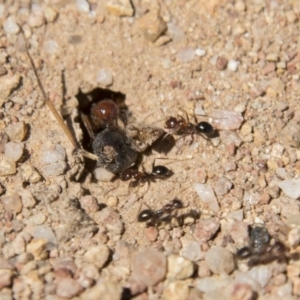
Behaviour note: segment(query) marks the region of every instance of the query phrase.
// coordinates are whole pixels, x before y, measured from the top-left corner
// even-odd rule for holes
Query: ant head
[[[171,117],[167,119],[165,123],[165,128],[169,129],[173,129],[177,127],[178,125],[178,121],[175,117]]]
[[[213,135],[215,131],[213,127],[210,123],[203,121],[201,122],[199,122],[196,126],[197,131],[200,133],[205,135],[206,136],[211,136]]]
[[[109,99],[104,100],[100,101],[91,108],[91,117],[94,122],[96,126],[101,126],[99,125],[104,124],[106,127],[116,121],[119,113],[119,109],[117,104],[113,101]]]
[[[150,209],[146,209],[142,211],[141,211],[138,216],[138,222],[145,222],[151,219],[153,215],[153,211]]]
[[[152,170],[151,174],[157,177],[163,178],[167,178],[173,175],[173,172],[171,170],[164,166],[160,165],[156,166],[154,166]]]
[[[236,254],[236,256],[240,259],[245,259],[250,257],[252,253],[251,249],[250,248],[246,246],[247,247],[244,247],[238,250]]]

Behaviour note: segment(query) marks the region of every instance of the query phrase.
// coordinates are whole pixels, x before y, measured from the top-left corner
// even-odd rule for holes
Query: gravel
[[[297,45],[300,6],[297,1],[205,1],[162,1],[159,6],[153,2],[123,0],[93,1],[65,1],[63,6],[57,1],[36,1],[30,5],[13,0],[0,4],[1,29],[0,82],[0,299],[200,299],[296,299],[300,294],[299,265],[289,255],[298,255],[300,242],[299,202],[300,112],[298,108],[300,54]],[[249,225],[265,224],[274,241],[278,239],[286,244],[286,261],[247,266],[247,260],[235,261],[236,250],[249,245]],[[113,98],[120,106],[120,119],[127,117],[127,123],[117,121],[122,130],[109,126],[97,134],[96,142],[88,140],[80,122],[80,113],[88,114],[92,98],[101,99]],[[154,138],[148,128],[158,128],[163,135],[165,120],[172,116],[185,119],[194,124],[208,120],[216,129],[215,138],[209,139],[189,134],[171,142],[172,134]],[[83,147],[95,151],[99,158],[98,164],[82,157],[81,152],[74,149],[44,102],[24,48],[24,37],[37,68],[38,75],[50,100]],[[170,179],[137,184],[120,181],[117,174],[131,166],[140,171],[153,169],[151,164],[168,166],[174,173]],[[154,226],[136,221],[141,209],[150,209],[159,214],[163,206],[165,219]],[[183,202],[183,208],[169,212],[165,205],[177,197]],[[114,150],[123,147],[121,155],[114,156]],[[134,135],[137,124],[139,135]]]

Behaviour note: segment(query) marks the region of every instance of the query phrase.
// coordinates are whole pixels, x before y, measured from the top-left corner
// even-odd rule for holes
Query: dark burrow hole
[[[117,104],[119,112],[118,115],[118,120],[116,125],[119,126],[119,118],[121,123],[125,125],[127,121],[128,111],[125,101],[126,97],[123,93],[119,92],[115,92],[108,89],[96,88],[91,91],[87,93],[84,93],[80,90],[76,97],[79,103],[79,107],[78,107],[80,114],[79,122],[83,133],[83,138],[81,142],[82,147],[86,150],[90,152],[94,152],[92,148],[92,144],[95,139],[91,137],[84,121],[83,122],[83,118],[87,118],[91,121],[91,111],[93,106],[105,100],[105,101],[110,100]],[[104,130],[110,130],[113,135],[114,129],[119,130],[113,125],[108,125],[97,129],[93,128],[92,132],[95,137],[99,135],[100,132],[104,134]],[[87,173],[91,172],[96,166],[96,162],[88,159],[86,159],[85,168]],[[100,149],[100,153],[94,153],[99,156],[102,153]],[[108,166],[107,169],[111,171]]]

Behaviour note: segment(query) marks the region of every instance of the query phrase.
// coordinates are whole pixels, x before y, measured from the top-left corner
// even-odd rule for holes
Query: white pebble
[[[90,3],[89,5],[88,1],[84,0],[78,0],[76,1],[78,10],[85,13],[89,13],[90,11]]]
[[[268,283],[272,276],[272,270],[270,266],[264,265],[259,265],[261,266],[256,266],[254,267],[249,271],[248,272],[249,275],[259,283],[261,287],[265,287]]]
[[[202,57],[206,55],[206,50],[199,48],[198,47],[195,51],[195,54],[198,56]]]
[[[54,40],[49,40],[45,43],[44,47],[45,51],[50,54],[56,54],[58,53],[60,49],[58,43]]]
[[[16,162],[13,160],[4,156],[0,156],[0,176],[2,176],[11,175],[16,173]]]
[[[220,210],[219,203],[218,205],[217,199],[214,193],[214,191],[212,187],[205,184],[197,183],[195,183],[194,186],[195,190],[200,197],[202,201],[208,205],[210,209],[216,212]]]
[[[99,167],[94,170],[93,174],[96,179],[96,180],[106,182],[112,181],[111,180],[114,176],[115,175],[104,168]]]
[[[229,60],[227,65],[228,69],[234,72],[236,72],[238,68],[240,62],[235,60]]]
[[[5,156],[12,159],[16,162],[22,157],[24,148],[24,144],[22,142],[16,143],[12,142],[8,142],[5,146]]]
[[[18,34],[20,30],[20,28],[18,24],[16,22],[14,18],[10,16],[4,21],[3,25],[4,31],[5,29],[6,34]]]
[[[180,62],[187,63],[193,61],[195,57],[195,52],[192,48],[188,47],[186,48],[180,49],[178,52],[177,57]]]
[[[169,69],[171,66],[171,60],[167,58],[163,58],[162,61],[162,67],[165,69]]]
[[[97,78],[97,82],[102,85],[104,86],[108,86],[112,85],[113,81],[113,76],[111,72],[104,69],[101,69],[98,73]]]
[[[31,14],[30,14],[28,19],[27,22],[28,25],[33,28],[42,26],[45,22],[46,20],[43,12],[39,6],[35,5],[33,5]]]
[[[288,180],[284,180],[278,183],[279,188],[282,190],[285,195],[293,199],[298,199],[300,196],[300,179],[286,179]]]
[[[66,154],[65,150],[62,146],[57,144],[53,148],[49,149],[44,149],[43,153],[42,154],[41,162],[44,164],[48,164],[55,163],[60,161],[64,161],[66,158]]]
[[[272,148],[272,153],[271,151],[272,157],[281,158],[283,154],[284,149],[285,150],[284,146],[283,146],[280,144],[274,144]]]
[[[210,121],[215,128],[219,130],[234,130],[239,128],[244,120],[244,119],[241,113],[232,111],[222,110],[218,110],[220,111],[216,111],[211,114],[211,119]]]
[[[186,238],[182,238],[181,240],[182,244],[182,248],[180,252],[180,255],[192,261],[198,261],[202,258],[202,254],[201,247],[198,242]]]

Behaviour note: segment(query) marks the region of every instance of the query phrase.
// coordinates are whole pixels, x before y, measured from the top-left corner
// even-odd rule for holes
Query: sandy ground
[[[298,1],[220,1],[147,1],[53,1],[9,1],[0,5],[0,76],[1,181],[0,222],[0,299],[217,299],[221,295],[227,299],[297,299],[300,295],[300,263],[295,257],[300,243],[299,204],[300,191],[299,174],[300,113],[298,101],[300,86],[298,71],[300,67],[299,36],[299,21],[300,5]],[[105,182],[95,180],[90,162],[74,152],[74,148],[44,102],[24,47],[25,37],[42,83],[52,103],[65,118],[81,143],[83,134],[79,119],[78,92],[89,93],[98,88],[124,93],[129,114],[128,122],[163,127],[168,116],[189,115],[192,122],[196,113],[198,121],[210,121],[218,129],[219,137],[210,140],[198,135],[179,139],[168,154],[149,149],[142,158],[149,172],[156,157],[168,158],[160,162],[175,172],[171,178],[135,188],[128,188],[128,181]],[[287,249],[279,259],[252,267],[235,259],[236,250],[249,245],[248,225],[266,226],[273,239],[283,242]],[[173,222],[149,228],[136,220],[141,209],[159,210],[177,196],[185,207],[176,213],[181,216],[195,210],[201,219],[185,219],[185,225]],[[219,114],[225,110],[225,117]]]

